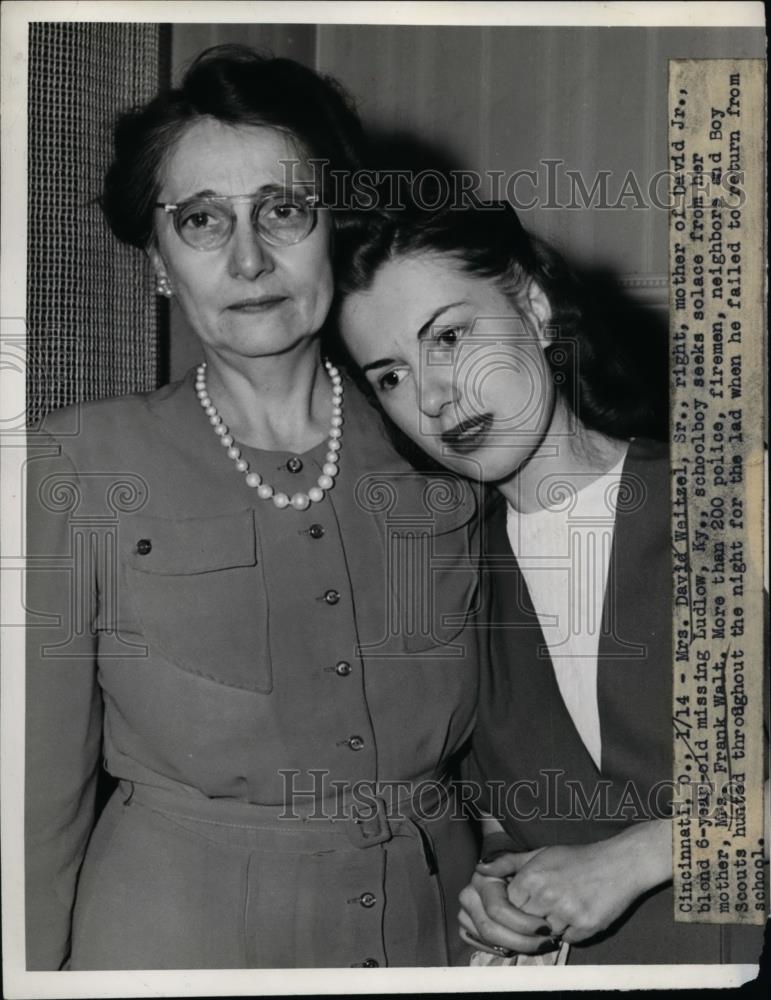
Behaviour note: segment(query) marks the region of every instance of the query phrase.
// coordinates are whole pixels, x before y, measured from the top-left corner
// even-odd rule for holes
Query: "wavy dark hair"
[[[145,105],[130,109],[117,118],[114,128],[114,158],[105,176],[101,204],[110,228],[119,240],[144,250],[153,238],[153,205],[158,199],[161,166],[186,128],[207,116],[233,126],[246,125],[268,126],[291,134],[308,156],[325,164],[318,169],[322,179],[327,170],[354,170],[360,165],[363,148],[363,129],[351,99],[338,82],[289,59],[266,56],[246,46],[230,44],[212,47],[199,55],[187,71],[179,88],[162,92]]]
[[[425,213],[414,208],[394,213],[351,213],[336,235],[335,260],[337,287],[337,311],[347,295],[368,290],[382,265],[394,258],[432,254],[451,259],[465,272],[496,281],[515,306],[521,309],[532,281],[545,293],[551,308],[550,326],[555,336],[545,351],[558,389],[583,425],[622,440],[638,436],[664,440],[668,437],[668,352],[666,328],[627,301],[615,284],[605,279],[593,282],[580,275],[550,244],[527,233],[509,203],[486,203]]]

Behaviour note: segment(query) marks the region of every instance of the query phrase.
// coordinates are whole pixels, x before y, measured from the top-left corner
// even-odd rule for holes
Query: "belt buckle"
[[[378,806],[374,814],[363,818],[356,815],[355,809],[346,825],[346,831],[353,846],[361,849],[380,844],[392,839],[393,834],[386,813],[385,803],[381,797],[374,800]]]

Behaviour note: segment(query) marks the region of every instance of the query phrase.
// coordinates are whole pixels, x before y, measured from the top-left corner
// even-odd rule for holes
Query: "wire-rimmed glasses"
[[[191,248],[201,251],[214,251],[225,245],[231,237],[236,223],[235,204],[251,203],[251,219],[254,229],[265,242],[274,246],[287,246],[296,244],[308,237],[315,225],[318,196],[307,193],[307,188],[301,191],[285,190],[239,195],[207,195],[195,197],[176,203],[154,203],[157,207],[172,215],[175,229],[180,238]]]

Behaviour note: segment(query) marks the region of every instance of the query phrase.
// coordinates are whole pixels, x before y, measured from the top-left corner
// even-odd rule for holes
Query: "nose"
[[[430,374],[424,370],[424,376],[421,383],[418,395],[418,404],[421,411],[426,417],[435,418],[440,416],[445,409],[457,402],[457,393],[452,374],[452,365],[439,365]]]
[[[248,214],[246,216],[238,215],[230,241],[230,274],[234,277],[241,277],[248,280],[253,280],[263,272],[271,269],[270,247],[260,239]]]

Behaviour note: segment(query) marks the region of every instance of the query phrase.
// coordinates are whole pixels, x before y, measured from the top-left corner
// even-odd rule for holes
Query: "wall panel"
[[[652,207],[640,208],[634,180],[649,204],[648,189],[657,172],[667,169],[667,60],[701,56],[763,56],[759,33],[740,29],[609,29],[505,27],[487,28],[323,25],[318,28],[318,68],[338,76],[358,99],[364,118],[382,128],[409,131],[463,169],[490,172],[539,171],[538,190],[524,177],[513,190],[525,204],[535,192],[541,205],[526,214],[527,224],[588,264],[611,267],[628,275],[660,275],[666,271],[666,211]],[[589,191],[600,171],[608,171],[608,203],[617,205],[624,190],[632,192],[616,207],[586,211],[568,208],[572,198],[565,170],[577,170]],[[549,170],[559,174],[558,198],[550,198]],[[559,168],[543,166],[546,159],[562,161]]]

